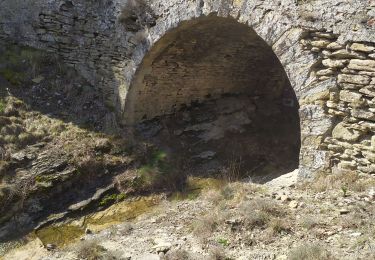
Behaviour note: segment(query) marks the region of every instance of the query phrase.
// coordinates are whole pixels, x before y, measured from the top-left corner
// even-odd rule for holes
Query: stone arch
[[[242,158],[250,163],[245,163],[247,171],[254,169],[257,164],[272,160],[277,157],[272,151],[286,155],[273,170],[282,165],[284,171],[292,170],[298,167],[298,158],[300,146],[300,134],[297,97],[282,65],[272,49],[252,28],[232,18],[210,15],[182,22],[175,28],[169,31],[152,46],[138,67],[131,83],[125,104],[125,121],[130,125],[153,119],[157,117],[163,119],[166,115],[170,115],[165,124],[176,132],[188,132],[194,128],[199,132],[198,136],[205,144],[187,156],[198,158],[215,155],[222,161],[230,156],[227,150],[240,150],[234,154],[236,159]],[[196,113],[191,107],[206,110],[203,114]],[[181,123],[187,114],[191,121],[190,123]],[[211,118],[197,124],[202,116]],[[166,143],[174,138],[164,136]],[[191,140],[189,136],[184,139],[188,144]],[[214,151],[203,151],[208,146]],[[171,123],[171,117],[173,122],[181,122],[176,124]],[[264,133],[270,134],[268,139]],[[233,137],[236,133],[241,137]]]
[[[208,98],[217,98],[226,94],[233,94],[252,93],[253,95],[280,96],[289,82],[280,62],[269,46],[251,28],[232,19],[213,16],[209,16],[183,22],[175,29],[170,31],[156,43],[146,55],[137,70],[129,90],[125,112],[126,121],[131,124],[163,115],[173,113],[184,105],[188,105],[192,102],[201,102]]]

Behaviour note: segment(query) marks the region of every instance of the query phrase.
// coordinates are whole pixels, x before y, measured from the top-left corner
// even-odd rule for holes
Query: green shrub
[[[5,101],[2,99],[0,99],[0,114],[3,114],[5,109],[6,105]]]

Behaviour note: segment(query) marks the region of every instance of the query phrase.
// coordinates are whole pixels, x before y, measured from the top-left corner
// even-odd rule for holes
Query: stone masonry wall
[[[302,144],[300,156],[300,175],[306,177],[312,176],[317,171],[331,169],[347,169],[374,174],[374,82],[375,0],[324,0],[306,1],[284,0],[194,0],[190,1],[178,0],[146,0],[146,8],[141,12],[129,12],[134,16],[129,19],[122,19],[123,10],[128,8],[128,0],[6,0],[0,2],[0,40],[9,40],[43,49],[59,54],[67,64],[75,67],[86,79],[103,92],[109,106],[114,108],[120,121],[129,112],[125,109],[130,97],[128,93],[132,85],[132,80],[144,57],[161,38],[184,21],[211,14],[223,17],[231,17],[253,29],[272,49],[282,64],[300,103],[301,135]],[[112,121],[116,115],[110,114],[107,120]]]
[[[333,123],[331,132],[322,138],[322,142],[318,148],[329,151],[329,166],[337,170],[355,170],[367,173],[375,173],[375,43],[363,42],[348,42],[341,44],[337,42],[337,35],[330,33],[310,32],[305,39],[301,40],[301,44],[307,49],[315,53],[319,57],[319,61],[314,68],[313,72],[319,82],[327,82],[328,87],[314,96],[310,96],[306,101],[324,106],[325,113],[329,115]]]

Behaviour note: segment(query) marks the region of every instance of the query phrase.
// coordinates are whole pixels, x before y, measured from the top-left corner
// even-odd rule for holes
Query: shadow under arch
[[[225,18],[211,15],[183,22],[178,27],[167,32],[146,54],[136,72],[127,94],[124,117],[127,124],[137,126],[141,133],[149,138],[163,149],[176,156],[182,156],[195,174],[213,174],[222,173],[236,177],[249,177],[260,176],[259,182],[278,176],[298,168],[300,144],[300,127],[297,98],[283,67],[270,46],[250,27],[231,18]]]

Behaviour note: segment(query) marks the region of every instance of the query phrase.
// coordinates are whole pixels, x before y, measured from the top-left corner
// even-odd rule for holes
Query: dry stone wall
[[[65,0],[31,0],[27,1],[15,0],[0,1],[0,39],[14,41],[58,53],[66,63],[72,65],[96,87],[102,90],[108,104],[116,110],[119,120],[127,114],[126,105],[131,97],[128,95],[132,80],[144,57],[161,38],[184,21],[211,14],[223,17],[232,17],[240,23],[248,25],[272,48],[282,64],[300,103],[301,134],[300,175],[307,177],[318,171],[330,169],[345,169],[374,174],[374,86],[375,0],[355,0],[351,1],[333,0],[300,1],[288,0],[195,0],[191,1],[179,0],[155,0],[145,1],[145,8],[141,16],[136,12],[130,11],[130,17],[123,17],[123,10],[129,7],[127,0],[101,0],[97,1]]]
[[[318,56],[320,61],[314,68],[313,72],[319,82],[327,82],[327,88],[318,93],[313,96],[307,97],[307,102],[318,104],[324,107],[325,113],[328,114],[332,122],[332,129],[331,133],[323,137],[319,146],[320,149],[329,151],[329,166],[334,169],[343,170],[355,170],[367,173],[375,173],[375,43],[365,42],[347,42],[343,44],[337,42],[337,35],[331,33],[311,32],[305,39],[301,40],[301,44],[307,49],[313,52]]]

